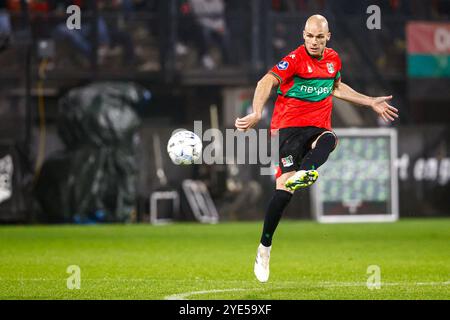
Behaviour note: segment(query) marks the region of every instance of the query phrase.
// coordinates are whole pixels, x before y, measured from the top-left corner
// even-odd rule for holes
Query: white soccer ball
[[[173,134],[169,140],[167,146],[167,151],[173,163],[177,165],[188,165],[192,164],[197,161],[201,157],[202,149],[202,142],[200,138],[194,133],[190,131],[186,130],[180,130]]]

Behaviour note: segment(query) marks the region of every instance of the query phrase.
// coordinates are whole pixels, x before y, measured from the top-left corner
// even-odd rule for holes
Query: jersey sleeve
[[[300,59],[293,53],[292,53],[285,57],[276,65],[268,72],[272,74],[279,80],[280,84],[287,81],[295,75],[297,66],[297,62],[296,59]]]
[[[342,61],[341,60],[339,56],[337,55],[336,54],[337,66],[337,72],[335,76],[335,81],[339,81],[341,78]]]

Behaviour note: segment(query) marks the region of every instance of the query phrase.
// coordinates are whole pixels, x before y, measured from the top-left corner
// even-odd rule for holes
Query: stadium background
[[[260,219],[273,184],[272,178],[259,176],[257,165],[177,167],[171,164],[164,150],[169,134],[176,128],[193,129],[193,120],[201,120],[204,129],[211,127],[211,110],[217,110],[219,129],[233,128],[234,118],[248,113],[256,81],[279,59],[301,43],[301,31],[306,17],[318,11],[329,19],[333,36],[329,46],[339,52],[343,61],[343,79],[358,91],[373,95],[394,94],[393,104],[400,110],[400,119],[391,125],[399,131],[400,216],[449,216],[449,111],[449,48],[448,1],[291,1],[212,1],[209,6],[202,7],[202,1],[96,1],[2,1],[1,104],[2,156],[12,154],[14,167],[11,198],[0,202],[0,219],[5,222],[81,222],[97,214],[98,220],[149,221],[149,196],[153,191],[162,189],[180,189],[183,179],[198,179],[206,183],[219,211],[221,220]],[[333,114],[334,127],[384,127],[375,114],[363,108],[351,107],[338,101]],[[108,108],[120,113],[130,107],[137,116],[122,123],[129,128],[121,132],[112,124],[101,132],[95,118],[102,112],[108,116]],[[290,206],[287,215],[294,218],[311,218],[309,200],[306,195]],[[81,30],[67,31],[66,21],[71,14],[65,11],[71,3],[81,7]],[[381,29],[369,30],[365,24],[370,15],[366,11],[369,4],[378,4],[381,10]],[[155,133],[159,139],[167,185],[157,175],[155,152]],[[116,168],[107,161],[73,167],[75,153],[83,164],[90,156],[112,158]],[[274,100],[269,103],[260,128],[267,128]],[[80,187],[60,187],[69,180],[72,175]],[[80,172],[107,173],[103,178],[96,179]],[[95,191],[90,188],[94,180],[104,186]],[[188,209],[178,219],[192,219]],[[92,111],[102,93],[99,111]],[[446,31],[443,36],[436,36],[437,27]],[[125,151],[112,157],[113,148]],[[123,110],[116,102],[127,100]],[[121,97],[114,97],[116,90],[122,90]],[[84,100],[87,89],[93,97]],[[128,173],[120,176],[117,167]],[[78,89],[78,96],[67,97]]]
[[[450,0],[392,0],[378,1],[340,0],[210,0],[208,7],[200,0],[44,1],[9,0],[0,2],[0,215],[1,299],[161,299],[210,292],[197,298],[228,299],[448,299],[450,188],[449,123],[450,79]],[[273,177],[259,175],[259,165],[216,165],[174,166],[164,149],[172,131],[180,127],[192,130],[194,121],[201,120],[204,128],[233,129],[234,119],[249,112],[256,83],[277,61],[301,43],[301,31],[307,17],[318,12],[329,18],[332,36],[329,46],[339,52],[343,62],[342,79],[356,90],[371,95],[393,94],[393,105],[399,109],[400,118],[392,124],[383,124],[372,111],[336,101],[333,116],[334,128],[392,128],[398,132],[398,170],[400,222],[390,224],[324,225],[308,221],[313,219],[309,189],[295,196],[277,233],[277,249],[274,254],[272,282],[262,289],[252,276],[253,260],[265,208],[273,188]],[[181,187],[186,178],[205,183],[219,213],[219,225],[198,224]],[[181,222],[159,228],[150,225],[150,196],[156,192],[176,190],[181,196],[181,210],[174,213],[168,201],[159,203],[159,216]],[[376,263],[382,267],[385,286],[379,293],[366,289],[366,266]],[[75,264],[82,268],[82,290],[68,291],[66,267]],[[66,8],[74,3],[81,8],[81,29],[68,32]],[[381,10],[381,29],[367,29],[367,8],[375,3]],[[259,128],[267,128],[275,98],[273,94]]]

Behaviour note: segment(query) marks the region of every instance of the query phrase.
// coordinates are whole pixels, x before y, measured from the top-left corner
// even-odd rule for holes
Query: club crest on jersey
[[[288,68],[289,64],[287,61],[281,61],[277,64],[277,68],[280,70],[286,70]]]
[[[333,74],[335,71],[333,63],[327,63],[328,72],[331,74]]]
[[[292,155],[288,155],[290,156],[281,159],[281,160],[284,168],[289,167],[293,165],[293,159]]]

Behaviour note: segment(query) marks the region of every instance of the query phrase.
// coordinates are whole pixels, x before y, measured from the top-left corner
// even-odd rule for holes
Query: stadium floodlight
[[[357,128],[335,129],[336,134],[339,138],[339,143],[335,151],[331,153],[327,162],[319,170],[320,177],[311,189],[312,205],[316,221],[323,223],[356,222],[389,222],[398,220],[399,214],[399,207],[398,178],[396,165],[397,153],[397,133],[395,129],[385,128],[364,129]]]

